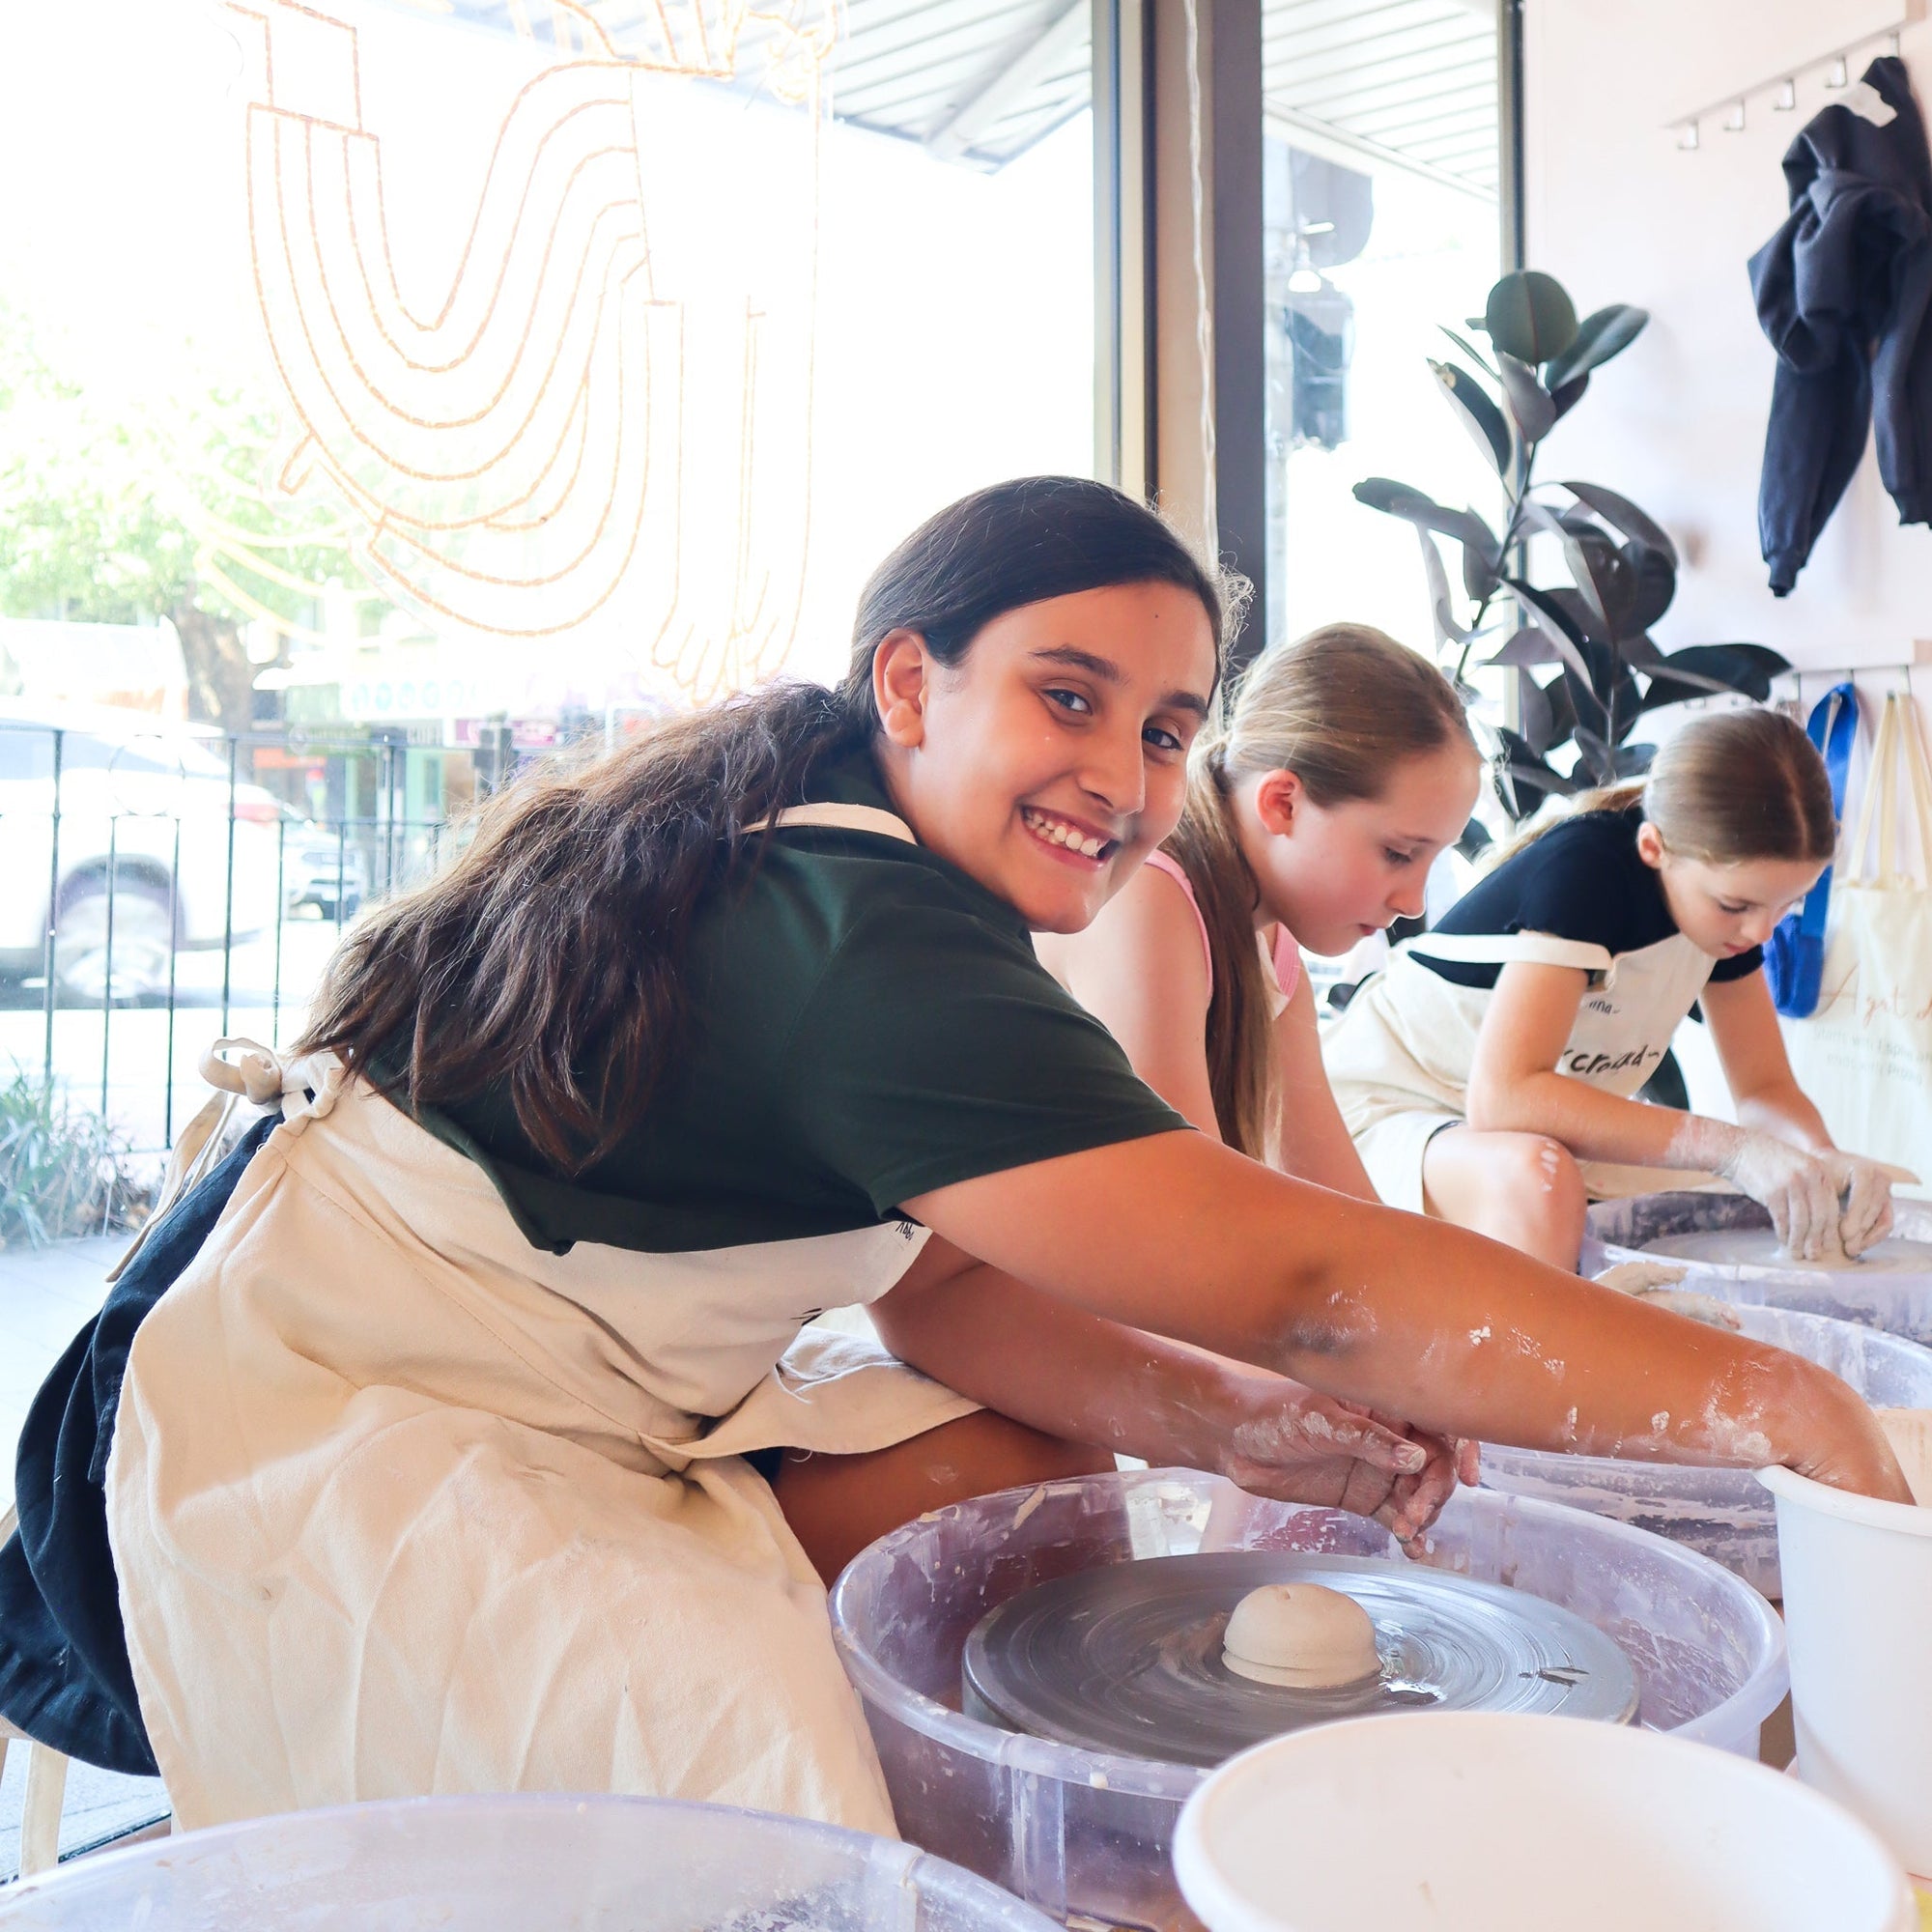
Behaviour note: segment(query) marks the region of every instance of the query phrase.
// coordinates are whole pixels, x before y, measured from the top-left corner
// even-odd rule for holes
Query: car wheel
[[[166,989],[174,947],[173,916],[168,890],[146,879],[124,879],[115,886],[112,904],[112,952],[110,987],[108,882],[104,874],[89,874],[71,880],[64,889],[55,930],[55,980],[62,996],[90,1006],[136,999]]]

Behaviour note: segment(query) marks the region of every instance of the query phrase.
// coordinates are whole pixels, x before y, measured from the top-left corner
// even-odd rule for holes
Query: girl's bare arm
[[[1304,971],[1288,1005],[1274,1024],[1278,1164],[1286,1173],[1371,1203],[1379,1199],[1344,1122],[1323,1066],[1313,988]]]
[[[1734,1126],[1616,1096],[1557,1069],[1587,985],[1587,975],[1575,968],[1515,962],[1503,967],[1483,1022],[1472,1061],[1466,1095],[1466,1118],[1478,1130],[1542,1133],[1560,1142],[1579,1158],[1657,1167],[1718,1168],[1742,1137]]]
[[[1765,976],[1761,971],[1738,980],[1707,984],[1701,1002],[1742,1126],[1771,1134],[1808,1151],[1828,1150],[1834,1146],[1820,1114],[1796,1082]]]
[[[952,1244],[1026,1283],[1128,1326],[1166,1334],[1412,1421],[1435,1435],[1658,1460],[1739,1465],[1778,1463],[1843,1487],[1904,1501],[1904,1479],[1869,1411],[1846,1384],[1800,1357],[1686,1321],[1558,1271],[1463,1230],[1340,1196],[1274,1173],[1196,1134],[1179,1131],[1049,1160],[945,1187],[903,1205]]]
[[[881,1337],[896,1355],[957,1390],[1044,1433],[1167,1464],[1216,1470],[1254,1492],[1283,1499],[1345,1507],[1378,1520],[1404,1540],[1422,1532],[1457,1484],[1451,1445],[1362,1414],[1276,1375],[1146,1331],[1131,1329],[1015,1281],[933,1236],[905,1277],[869,1311]]]

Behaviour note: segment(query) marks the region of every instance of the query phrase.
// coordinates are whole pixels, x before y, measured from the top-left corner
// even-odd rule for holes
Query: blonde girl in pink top
[[[1043,963],[1118,1038],[1141,1078],[1202,1131],[1298,1178],[1371,1201],[1376,1195],[1323,1074],[1313,994],[1297,950],[1338,955],[1401,916],[1420,914],[1430,866],[1465,825],[1481,785],[1481,762],[1452,686],[1430,663],[1377,629],[1335,624],[1261,657],[1238,685],[1224,730],[1196,744],[1180,825],[1082,933],[1037,939]]]

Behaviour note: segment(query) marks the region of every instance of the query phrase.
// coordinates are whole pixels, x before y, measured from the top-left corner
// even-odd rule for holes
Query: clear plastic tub
[[[1855,1271],[1701,1261],[1690,1264],[1686,1285],[1736,1304],[1785,1308],[1878,1328],[1921,1344],[1932,1345],[1932,1272],[1889,1272],[1861,1277]],[[1637,1259],[1670,1259],[1643,1255],[1647,1243],[1666,1236],[1718,1229],[1768,1230],[1771,1217],[1758,1204],[1734,1194],[1668,1192],[1597,1204],[1589,1209],[1579,1271],[1593,1275],[1614,1263]],[[1907,1238],[1932,1242],[1932,1202],[1894,1195],[1894,1233]]]
[[[293,1814],[205,1831],[91,1859],[0,1890],[0,1925],[7,1932],[1056,1932],[1036,1913],[983,1880],[901,1843],[768,1814],[643,1799],[521,1796],[413,1800]]]
[[[1773,1499],[1749,1471],[1556,1454],[1484,1444],[1482,1455],[1484,1487],[1568,1505],[1671,1539],[1719,1563],[1774,1601],[1782,1595]],[[1910,1341],[1838,1320],[1781,1307],[1738,1305],[1744,1332],[1806,1357],[1841,1377],[1876,1406],[1932,1408],[1932,1351]]]
[[[874,1544],[849,1566],[832,1595],[835,1636],[866,1707],[902,1832],[916,1843],[990,1878],[1053,1916],[1160,1929],[1191,1923],[1169,1868],[1169,1846],[1180,1807],[1207,1773],[1158,1761],[1103,1755],[994,1728],[959,1714],[959,1665],[966,1634],[984,1612],[1040,1580],[1094,1566],[1215,1549],[1274,1548],[1392,1557],[1400,1552],[1380,1526],[1344,1512],[1265,1501],[1199,1472],[1171,1470],[1102,1475],[982,1497],[934,1513]],[[1622,1643],[1639,1672],[1641,1722],[1755,1757],[1760,1724],[1783,1697],[1787,1683],[1782,1631],[1770,1605],[1738,1579],[1695,1553],[1621,1524],[1536,1501],[1466,1490],[1453,1498],[1431,1535],[1429,1561],[1454,1572],[1524,1589],[1574,1609]]]

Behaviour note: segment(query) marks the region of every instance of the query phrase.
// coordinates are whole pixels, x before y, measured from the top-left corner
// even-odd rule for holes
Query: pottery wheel
[[[1624,1722],[1634,1717],[1639,1690],[1633,1665],[1616,1642],[1576,1614],[1529,1594],[1389,1560],[1260,1550],[1130,1561],[1060,1577],[1015,1596],[981,1619],[968,1637],[963,1657],[962,1702],[967,1715],[1006,1728],[1101,1752],[1210,1767],[1264,1738],[1335,1719],[1414,1708],[1541,1712]],[[1295,1689],[1257,1683],[1231,1672],[1222,1661],[1223,1634],[1236,1604],[1262,1583],[1323,1584],[1356,1599],[1376,1625],[1380,1676],[1335,1690]]]
[[[1767,1228],[1701,1229],[1660,1236],[1644,1244],[1643,1253],[1663,1258],[1723,1265],[1868,1274],[1904,1272],[1932,1274],[1932,1242],[1891,1235],[1856,1259],[1795,1261],[1785,1254],[1774,1230]]]

